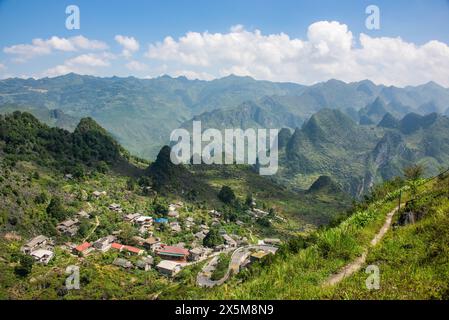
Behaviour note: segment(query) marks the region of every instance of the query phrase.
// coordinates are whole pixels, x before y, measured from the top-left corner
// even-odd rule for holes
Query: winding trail
[[[366,248],[363,252],[361,256],[357,258],[352,262],[347,265],[341,270],[337,273],[331,276],[324,282],[324,286],[331,286],[335,285],[340,282],[345,278],[351,275],[360,270],[363,265],[365,264],[369,248]],[[394,214],[398,211],[399,207],[396,207],[395,209],[387,214],[386,219],[382,227],[370,242],[370,248],[376,245],[384,236],[389,229],[391,225]]]

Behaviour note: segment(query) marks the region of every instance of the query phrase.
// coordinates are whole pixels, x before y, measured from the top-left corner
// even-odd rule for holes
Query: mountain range
[[[184,77],[174,78],[167,76],[152,79],[122,78],[117,77],[105,78],[69,74],[61,77],[37,79],[8,79],[0,81],[0,113],[10,113],[16,110],[28,111],[47,124],[73,131],[82,117],[90,117],[100,124],[130,153],[148,159],[155,159],[163,145],[169,144],[170,131],[179,127],[190,128],[192,120],[201,120],[203,129],[212,128],[282,128],[280,170],[275,178],[287,185],[306,190],[321,176],[332,176],[345,190],[354,196],[362,196],[374,183],[400,175],[404,166],[417,162],[425,163],[429,175],[447,163],[448,130],[447,119],[443,114],[449,114],[449,90],[433,82],[418,86],[401,88],[391,86],[377,85],[368,80],[350,83],[334,80],[307,86],[291,83],[278,83],[255,80],[249,77],[230,76],[212,81],[189,80]]]
[[[326,108],[339,109],[347,114],[356,122],[377,124],[386,112],[390,112],[396,117],[401,117],[410,112],[415,112],[422,115],[432,112],[449,113],[449,90],[431,82],[421,86],[400,88],[375,84],[368,80],[351,83],[333,80],[308,86],[291,83],[278,83],[255,80],[249,77],[230,76],[212,81],[190,80],[184,77],[175,78],[164,76],[152,79],[124,78],[117,77],[105,78],[78,75],[72,73],[60,77],[37,79],[25,79],[13,78],[0,81],[0,112],[4,113],[14,110],[28,111],[47,123],[73,131],[81,117],[91,117],[107,130],[131,153],[145,158],[154,159],[163,145],[168,143],[170,132],[195,117],[215,124],[270,127],[295,129],[319,110]]]

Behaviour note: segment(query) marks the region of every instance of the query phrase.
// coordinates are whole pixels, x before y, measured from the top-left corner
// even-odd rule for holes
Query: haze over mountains
[[[117,77],[105,78],[69,74],[55,78],[31,79],[8,79],[0,81],[0,113],[6,113],[15,110],[27,110],[47,124],[73,130],[82,117],[91,117],[107,130],[127,149],[132,153],[145,158],[154,159],[163,145],[168,144],[171,131],[179,127],[189,127],[191,119],[202,120],[202,128],[289,128],[293,134],[291,138],[284,136],[285,148],[281,153],[281,167],[279,178],[292,185],[307,189],[319,176],[328,174],[337,179],[347,191],[354,195],[363,194],[370,185],[378,179],[390,178],[400,172],[404,164],[423,160],[432,172],[449,159],[449,120],[441,114],[449,115],[449,90],[432,82],[415,87],[400,88],[377,85],[368,80],[352,83],[333,80],[310,86],[304,86],[292,83],[277,83],[255,80],[249,77],[230,76],[212,81],[189,80],[185,77],[173,78],[166,76],[152,79],[122,78]]]

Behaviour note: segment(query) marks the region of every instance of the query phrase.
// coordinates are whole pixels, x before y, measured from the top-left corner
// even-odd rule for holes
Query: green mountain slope
[[[262,109],[261,113],[262,123],[273,117],[272,125],[279,123],[279,127],[290,127],[307,119],[323,108],[339,109],[348,113],[357,123],[359,110],[374,102],[379,97],[387,104],[389,112],[399,119],[409,112],[424,113],[430,110],[442,113],[447,110],[449,103],[449,90],[432,83],[416,87],[399,88],[376,85],[367,80],[353,83],[332,80],[307,87],[291,83],[278,83],[255,80],[249,77],[230,76],[212,81],[189,80],[184,77],[173,78],[166,76],[153,79],[121,78],[117,77],[105,78],[69,74],[61,77],[37,79],[8,79],[0,81],[0,113],[9,112],[14,110],[29,111],[46,123],[68,129],[73,129],[81,117],[91,117],[107,130],[131,153],[149,159],[154,159],[162,146],[169,143],[170,132],[194,117],[216,110],[223,111],[203,116],[211,123],[220,123],[220,119],[231,118],[233,124],[254,125],[253,117],[246,112],[239,113],[238,108],[243,102],[252,101]],[[48,113],[55,109],[59,109],[60,121]],[[271,107],[262,100],[266,97],[272,97]],[[4,105],[15,106],[4,110]],[[378,115],[379,121],[383,115]]]
[[[344,190],[355,196],[360,196],[367,192],[373,185],[393,178],[401,174],[403,168],[415,163],[423,163],[427,170],[426,174],[431,175],[437,173],[440,167],[449,165],[449,154],[448,150],[449,142],[449,118],[435,114],[424,116],[416,114],[409,114],[399,121],[386,115],[379,126],[358,125],[351,119],[340,111],[324,109],[313,116],[301,129],[297,129],[291,138],[281,156],[281,169],[277,177],[284,183],[306,189],[321,175],[327,175],[332,177],[341,184]]]

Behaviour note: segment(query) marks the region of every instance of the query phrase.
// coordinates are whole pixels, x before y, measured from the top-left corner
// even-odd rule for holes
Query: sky
[[[264,80],[312,84],[334,78],[348,82],[369,79],[376,83],[399,86],[415,85],[434,81],[449,88],[449,0],[384,0],[380,1],[348,0],[318,0],[312,1],[288,0],[208,0],[146,0],[88,0],[84,1],[46,0],[0,0],[0,78],[19,77],[53,77],[72,72],[100,76],[135,76],[141,78],[150,78],[167,74],[174,77],[185,76],[191,79],[211,80],[233,74]],[[75,4],[80,10],[80,29],[71,30],[66,29],[66,8]],[[368,29],[365,22],[369,16],[365,11],[370,4],[379,7],[379,29]]]

